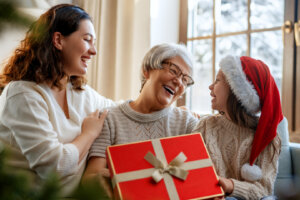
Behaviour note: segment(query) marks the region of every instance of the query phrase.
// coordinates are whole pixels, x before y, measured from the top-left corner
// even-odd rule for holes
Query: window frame
[[[294,30],[291,33],[283,35],[283,60],[282,83],[282,108],[284,116],[286,117],[289,123],[289,130],[292,141],[300,142],[300,93],[296,91],[300,89],[300,47],[295,47]],[[246,34],[247,36],[247,48],[246,55],[250,57],[251,41],[251,34],[254,33],[269,31],[276,31],[280,30],[284,31],[284,26],[280,26],[271,28],[257,29],[251,29],[250,18],[251,14],[250,5],[252,0],[247,0],[248,6],[248,14],[247,18],[248,22],[248,26],[247,30],[233,33],[216,34],[215,11],[215,0],[213,0],[213,34],[209,36],[203,36],[192,38],[187,38],[188,20],[188,0],[180,0],[179,42],[186,44],[190,41],[201,39],[212,39],[212,48],[213,54],[212,59],[212,80],[214,80],[216,75],[215,66],[216,39],[219,37],[223,37],[235,35]],[[284,0],[284,21],[290,20],[294,24],[298,17],[300,21],[300,2],[293,0]],[[178,107],[186,105],[186,95],[177,102]]]

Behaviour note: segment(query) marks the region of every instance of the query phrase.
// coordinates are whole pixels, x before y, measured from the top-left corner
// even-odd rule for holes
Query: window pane
[[[242,34],[244,35],[240,35],[225,37],[217,38],[216,41],[216,72],[218,71],[219,67],[219,65],[218,65],[221,59],[228,55],[238,56],[242,56],[246,55],[247,47],[247,40],[246,35]]]
[[[271,0],[263,0],[265,1],[259,0],[252,0],[251,3],[251,16],[250,21],[252,29],[270,28],[272,27],[281,26],[284,20],[284,0],[275,0],[277,1]]]
[[[223,33],[232,32],[243,31],[247,29],[247,0],[231,1],[233,0],[216,0],[216,33],[219,34]]]
[[[253,33],[251,36],[251,56],[254,58],[262,60],[265,64],[267,64],[270,69],[270,71],[274,78],[276,82],[277,86],[281,93],[282,72],[283,52],[283,51],[282,33],[280,29],[279,31],[273,31],[257,33]]]
[[[212,35],[213,25],[213,1],[211,0],[189,0],[188,5],[189,3],[188,30],[188,38],[200,36]]]
[[[191,108],[194,111],[198,113],[205,114],[211,113],[211,101],[210,92],[208,88],[212,81],[212,76],[213,78],[212,71],[212,40],[199,40],[197,41],[188,42],[188,49],[193,53],[195,61],[195,66],[193,70],[193,75],[195,83],[189,91],[187,91],[187,106]]]

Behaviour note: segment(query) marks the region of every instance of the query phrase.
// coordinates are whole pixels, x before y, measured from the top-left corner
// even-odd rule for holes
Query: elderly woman
[[[100,135],[95,141],[90,150],[88,165],[85,173],[84,178],[90,178],[102,173],[105,171],[106,163],[105,153],[107,146],[127,143],[183,134],[191,133],[198,120],[189,112],[176,107],[171,107],[171,104],[175,102],[185,91],[187,87],[191,86],[194,82],[191,76],[192,60],[190,55],[183,45],[173,44],[162,44],[153,47],[145,56],[142,65],[142,84],[140,94],[136,100],[130,100],[116,107],[111,108],[104,123],[102,131]]]

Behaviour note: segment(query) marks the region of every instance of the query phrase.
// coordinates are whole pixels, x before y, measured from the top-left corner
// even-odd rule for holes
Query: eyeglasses
[[[162,64],[164,64],[168,65],[169,69],[169,73],[178,78],[182,75],[181,79],[184,86],[186,87],[190,86],[194,84],[194,81],[191,76],[187,75],[188,74],[183,74],[182,69],[181,71],[180,67],[173,63],[168,61],[163,61]]]

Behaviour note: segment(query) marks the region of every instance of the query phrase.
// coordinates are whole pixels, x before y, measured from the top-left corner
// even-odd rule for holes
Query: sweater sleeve
[[[112,145],[111,134],[111,130],[108,123],[108,119],[110,114],[110,111],[104,123],[102,130],[100,134],[96,139],[92,145],[89,152],[89,158],[94,156],[99,157],[106,157],[105,153],[108,146]]]
[[[229,196],[239,197],[247,199],[260,199],[265,196],[272,195],[273,193],[274,183],[276,178],[278,167],[278,163],[280,147],[280,140],[277,136],[273,141],[273,144],[270,144],[262,153],[259,158],[259,165],[262,170],[262,179],[258,181],[254,182],[250,182],[233,179],[230,179],[233,181],[234,185],[234,189],[231,195]]]
[[[46,178],[48,173],[52,171],[59,172],[60,176],[65,177],[76,173],[78,168],[79,154],[78,150],[74,144],[64,144],[59,141],[58,134],[54,131],[53,126],[49,120],[48,107],[42,96],[37,93],[32,93],[22,92],[9,97],[4,106],[1,118],[4,125],[11,130],[12,137],[11,142],[15,143],[27,160],[31,169],[32,169],[42,178]]]

